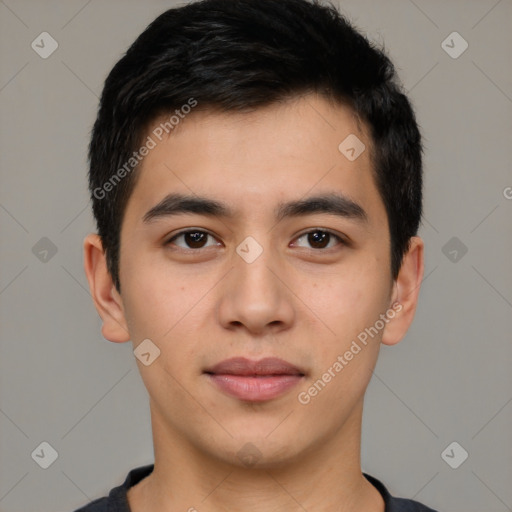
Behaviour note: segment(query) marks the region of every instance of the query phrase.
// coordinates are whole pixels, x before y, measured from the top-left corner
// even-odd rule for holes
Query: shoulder
[[[391,507],[390,512],[438,512],[422,504],[413,500],[401,498],[391,498]]]
[[[104,497],[95,500],[84,506],[74,511],[75,512],[109,512],[109,497]]]
[[[426,506],[421,503],[414,500],[394,497],[390,494],[388,490],[380,480],[365,473],[362,473],[370,483],[375,486],[385,501],[385,512],[438,512]]]
[[[413,500],[401,498],[395,498],[391,497],[391,503],[390,512],[437,512],[423,504]]]
[[[111,490],[108,496],[96,499],[84,506],[74,511],[75,512],[130,512],[127,496],[128,489],[136,484],[151,473],[155,465],[152,464],[132,469],[128,474],[124,482]]]

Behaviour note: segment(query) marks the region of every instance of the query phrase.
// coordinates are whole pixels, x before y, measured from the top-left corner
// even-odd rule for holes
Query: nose
[[[234,266],[223,281],[218,309],[219,320],[223,327],[230,330],[244,329],[251,335],[275,334],[290,327],[294,321],[295,313],[293,302],[293,294],[284,271],[283,265],[273,251],[266,249],[253,262],[248,262],[237,254],[234,255]]]

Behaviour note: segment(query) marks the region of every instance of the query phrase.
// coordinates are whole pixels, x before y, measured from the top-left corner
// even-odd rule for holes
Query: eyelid
[[[306,235],[316,232],[322,232],[327,233],[339,241],[340,245],[345,245],[349,247],[350,243],[347,237],[342,234],[327,228],[317,227],[309,228],[305,231],[297,235],[294,240],[301,238]],[[326,252],[330,249],[310,249],[316,252]]]
[[[350,242],[347,237],[342,234],[327,228],[317,227],[312,227],[300,233],[294,237],[293,241],[315,232],[324,232],[337,239],[340,245],[350,246]],[[170,245],[172,241],[181,236],[190,233],[204,233],[218,241],[217,237],[207,230],[200,228],[187,228],[173,234],[164,241],[164,246]],[[197,249],[190,249],[177,246],[179,250],[190,252],[199,252],[197,251],[208,249],[208,247],[204,247]],[[334,249],[333,247],[326,249],[316,249],[312,248],[309,250],[316,252],[326,252],[330,249]]]
[[[170,245],[172,241],[181,236],[190,233],[203,233],[213,238],[218,242],[217,237],[207,230],[203,228],[195,228],[187,228],[179,231],[171,235],[164,240],[164,246]],[[197,252],[200,250],[206,248],[196,249],[189,249],[177,246],[180,250]]]

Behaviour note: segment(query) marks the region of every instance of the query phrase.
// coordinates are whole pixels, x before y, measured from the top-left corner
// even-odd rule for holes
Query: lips
[[[208,369],[204,372],[213,384],[221,391],[231,396],[245,401],[260,402],[276,398],[298,384],[305,377],[305,372],[299,368],[281,359],[275,358],[265,358],[258,361],[237,357],[223,361]]]
[[[275,358],[265,358],[258,361],[248,359],[240,357],[236,357],[221,362],[206,371],[206,373],[217,374],[223,374],[247,376],[282,375],[305,375],[300,369],[289,363],[281,359]]]

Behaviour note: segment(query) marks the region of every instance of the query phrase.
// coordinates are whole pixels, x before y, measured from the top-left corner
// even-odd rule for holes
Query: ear
[[[83,244],[84,252],[84,268],[88,281],[91,294],[96,308],[103,322],[102,329],[102,333],[103,337],[110,341],[118,343],[129,341],[130,339],[121,298],[115,287],[111,276],[107,269],[106,258],[101,239],[97,234],[89,234],[84,240]]]
[[[395,312],[395,316],[386,324],[382,338],[382,343],[386,345],[393,345],[398,343],[404,337],[412,322],[415,312],[424,271],[424,245],[423,240],[419,237],[415,236],[410,238],[410,245],[407,252],[404,256],[399,274],[394,282],[390,306]]]

